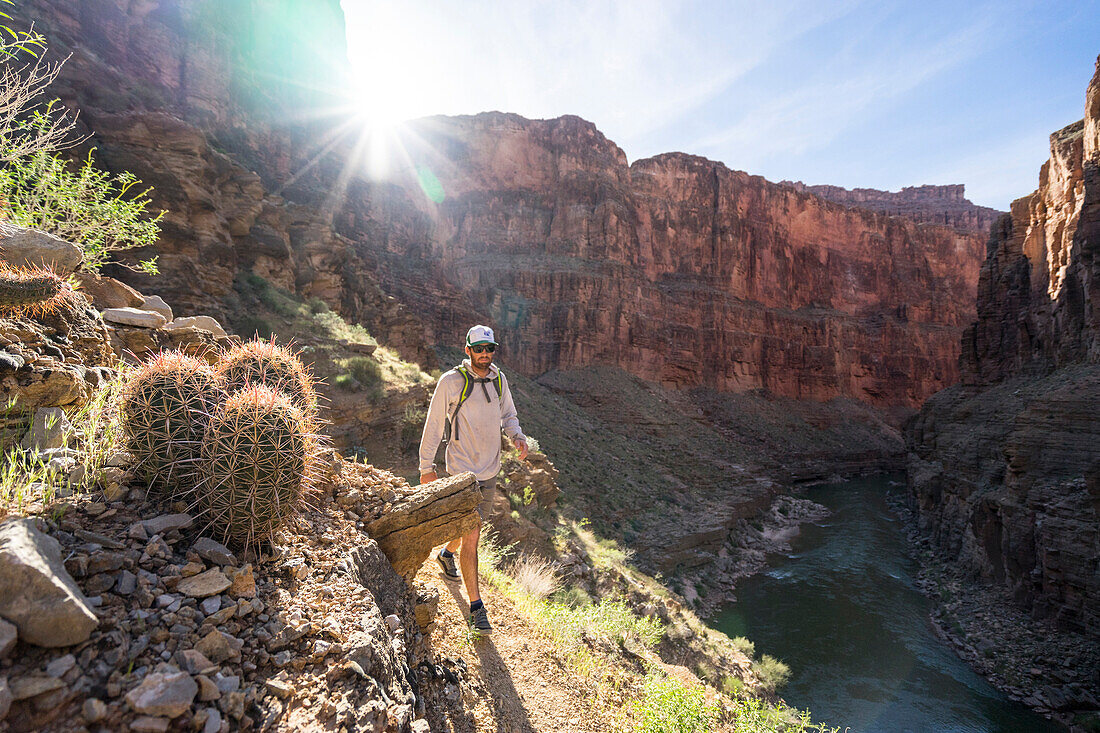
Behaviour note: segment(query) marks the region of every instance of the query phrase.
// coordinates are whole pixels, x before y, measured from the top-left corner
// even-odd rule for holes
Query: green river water
[[[790,705],[811,710],[815,720],[858,733],[885,732],[1046,733],[1066,730],[1003,695],[973,671],[935,634],[929,618],[930,603],[915,586],[916,564],[905,553],[905,539],[900,522],[887,506],[886,493],[903,491],[882,476],[811,488],[805,496],[831,509],[833,514],[821,522],[804,525],[789,554],[772,556],[766,570],[742,582],[735,591],[737,599],[709,622],[731,636],[745,636],[755,642],[757,654],[768,653],[790,664],[791,681],[780,692]]]

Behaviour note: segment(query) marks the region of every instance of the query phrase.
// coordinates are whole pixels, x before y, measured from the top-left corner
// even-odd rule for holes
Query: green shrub
[[[311,313],[315,315],[321,314],[329,311],[328,305],[321,299],[317,297],[313,297],[307,301],[307,305]]]
[[[717,705],[706,702],[705,691],[702,687],[688,687],[677,680],[659,673],[651,673],[646,679],[642,699],[636,709],[639,733],[709,733],[717,723],[718,711]]]
[[[147,210],[150,188],[142,189],[140,181],[130,172],[115,174],[96,168],[91,153],[74,172],[67,161],[47,150],[38,150],[24,156],[14,155],[12,139],[1,139],[0,158],[7,160],[0,174],[0,200],[7,217],[15,224],[45,231],[78,245],[84,253],[83,269],[95,272],[117,251],[154,246],[157,240],[163,211],[153,216]],[[34,135],[51,125],[52,103],[26,123],[28,134]],[[156,274],[154,257],[140,262],[134,269]]]
[[[276,334],[273,324],[261,317],[248,315],[240,318],[235,321],[237,333],[246,338],[254,336],[263,339],[269,339]]]
[[[365,387],[369,388],[379,386],[383,383],[383,377],[380,365],[374,358],[363,356],[346,358],[343,363],[344,367],[348,369],[349,373]]]
[[[720,681],[720,688],[723,693],[730,697],[736,697],[744,690],[744,681],[737,677],[732,675],[723,675]]]
[[[753,671],[760,680],[763,687],[768,693],[773,693],[787,682],[790,677],[790,669],[788,665],[770,655],[764,654],[761,659],[753,663]]]
[[[731,644],[739,651],[751,659],[755,653],[755,643],[742,636],[731,638]]]
[[[339,374],[334,380],[336,387],[342,390],[342,391],[351,392],[358,390],[360,386],[353,376],[349,374]]]
[[[581,608],[592,605],[593,601],[591,597],[584,589],[576,586],[571,586],[563,588],[552,594],[551,599],[554,602],[570,608]]]
[[[426,416],[426,410],[421,406],[408,405],[401,422],[400,434],[402,450],[406,452],[413,452],[418,450],[420,440]]]

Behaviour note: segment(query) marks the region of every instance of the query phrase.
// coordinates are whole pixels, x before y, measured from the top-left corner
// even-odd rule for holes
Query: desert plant
[[[401,430],[400,434],[402,451],[414,453],[418,448],[426,416],[426,411],[422,406],[408,405],[405,410],[401,425]]]
[[[36,316],[56,310],[72,293],[71,285],[47,268],[30,267],[26,268],[0,263],[0,315],[7,317]]]
[[[754,642],[742,636],[732,637],[730,641],[733,647],[751,659],[755,652],[755,646]]]
[[[313,377],[297,356],[289,349],[278,345],[272,340],[254,339],[235,346],[222,358],[217,367],[217,374],[229,392],[261,384],[286,394],[311,418],[316,414],[317,398]]]
[[[770,655],[764,654],[761,659],[753,663],[753,671],[760,681],[763,688],[769,694],[773,693],[787,682],[790,677],[790,669],[788,665]]]
[[[718,705],[707,702],[705,691],[701,686],[688,686],[673,678],[660,673],[652,673],[647,676],[641,701],[637,707],[638,733],[705,733],[712,730],[718,720]]]
[[[304,498],[311,493],[317,480],[316,465],[318,441],[311,418],[285,394],[261,383],[233,393],[211,416],[202,449],[201,478],[199,485],[200,503],[215,534],[225,541],[241,547],[253,547],[270,539],[272,535],[299,511]]]
[[[545,599],[561,587],[560,568],[558,564],[533,555],[523,554],[513,564],[511,574],[520,587],[534,598]]]
[[[136,475],[149,486],[151,497],[187,501],[194,488],[196,477],[195,471],[208,417],[224,395],[212,370],[204,363],[179,351],[160,352],[132,372],[122,390],[121,408],[122,424],[128,449],[137,458]]]
[[[577,586],[570,586],[557,590],[551,597],[551,601],[570,608],[580,608],[586,606],[592,605],[592,598],[584,589]]]
[[[48,232],[81,246],[84,255],[83,270],[97,271],[107,262],[113,252],[154,245],[159,235],[159,222],[164,212],[149,217],[147,210],[149,189],[140,189],[141,182],[129,172],[113,174],[95,167],[91,153],[74,172],[66,160],[45,150],[11,159],[0,172],[0,195],[9,218],[16,224]],[[153,274],[157,272],[154,257],[131,266],[121,262],[117,264]]]

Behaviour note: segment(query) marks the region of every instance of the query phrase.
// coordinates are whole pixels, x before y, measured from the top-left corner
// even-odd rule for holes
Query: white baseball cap
[[[467,332],[466,343],[467,346],[476,344],[487,343],[497,344],[492,328],[482,325],[475,325]]]

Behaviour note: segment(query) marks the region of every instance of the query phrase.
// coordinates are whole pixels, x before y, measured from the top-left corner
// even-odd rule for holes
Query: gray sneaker
[[[455,563],[454,556],[448,557],[444,556],[441,551],[436,556],[436,560],[442,569],[446,577],[452,579],[457,579],[461,577]]]
[[[473,628],[481,634],[488,634],[492,633],[493,629],[488,619],[486,607],[482,606],[476,610],[471,612],[470,621]]]

